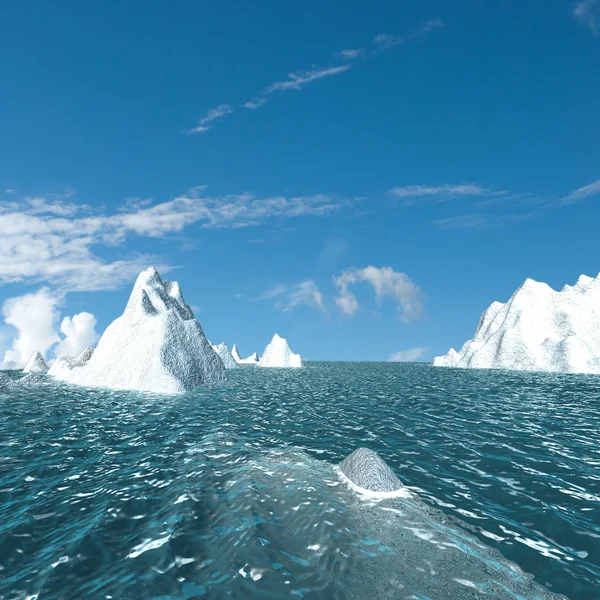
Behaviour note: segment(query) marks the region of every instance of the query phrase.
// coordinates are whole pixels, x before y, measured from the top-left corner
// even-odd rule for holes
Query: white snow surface
[[[70,378],[70,371],[76,367],[82,367],[89,361],[93,354],[94,350],[92,347],[86,347],[77,357],[61,356],[59,357],[53,362],[48,371],[48,375],[61,379],[66,380]]]
[[[238,364],[232,355],[226,343],[224,342],[217,345],[212,346],[214,350],[219,356],[223,362],[226,369],[237,368]]]
[[[59,379],[83,386],[146,391],[160,393],[177,393],[187,391],[200,384],[224,381],[226,377],[223,362],[211,347],[192,311],[185,302],[179,284],[162,279],[156,269],[150,267],[139,274],[123,314],[107,327],[91,357],[84,365],[67,368],[63,357],[56,360],[49,372]],[[63,362],[61,366],[54,369],[54,365]]]
[[[40,373],[44,374],[48,372],[49,368],[40,352],[35,351],[31,356],[23,370],[24,373]]]
[[[267,346],[256,366],[263,367],[298,368],[303,367],[301,356],[293,353],[286,339],[282,338],[276,333],[271,341]]]
[[[234,344],[231,353],[234,359],[238,364],[242,364],[255,365],[259,362],[259,358],[256,352],[252,354],[246,358],[241,358],[238,350],[236,344]]]
[[[574,286],[566,285],[558,292],[545,284],[527,278],[506,303],[494,302],[482,314],[474,337],[465,343],[459,353],[452,349],[444,356],[436,357],[433,361],[433,366],[468,368],[493,368],[534,371],[600,374],[600,275],[594,279],[583,274]]]

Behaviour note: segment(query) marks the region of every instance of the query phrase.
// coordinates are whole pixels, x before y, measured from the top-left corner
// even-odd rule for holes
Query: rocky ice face
[[[217,353],[223,362],[226,369],[237,368],[238,364],[225,342],[223,343],[213,346],[214,351]]]
[[[474,337],[465,343],[459,353],[452,349],[445,356],[435,357],[433,366],[484,368],[499,368],[519,370],[600,374],[600,274],[596,279],[582,275],[574,286],[567,285],[557,292],[544,283],[528,279],[519,287],[506,304],[495,302],[482,314]]]
[[[220,382],[226,378],[223,362],[209,344],[199,323],[195,320],[192,310],[185,302],[179,284],[162,280],[155,268],[148,268],[139,274],[123,314],[107,327],[91,357],[83,366],[57,369],[55,377],[78,385],[166,393],[177,393],[187,391],[200,384]]]
[[[276,334],[266,348],[258,363],[258,367],[272,367],[295,368],[303,367],[302,360],[299,354],[293,354],[287,340]]]
[[[23,368],[24,373],[40,373],[44,374],[48,372],[48,366],[45,361],[42,355],[38,352],[34,352],[27,363],[24,369]]]
[[[404,486],[391,469],[376,452],[365,448],[359,448],[353,452],[339,464],[339,469],[344,476],[353,484],[362,490],[372,493],[381,494],[392,494],[403,490]]]
[[[259,362],[259,358],[256,352],[252,354],[248,357],[244,359],[240,355],[235,343],[231,352],[231,353],[235,361],[239,364],[251,365],[255,365]]]

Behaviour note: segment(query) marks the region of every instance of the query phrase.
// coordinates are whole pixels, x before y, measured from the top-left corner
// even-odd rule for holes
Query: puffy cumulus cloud
[[[86,312],[82,312],[70,317],[64,317],[60,326],[60,331],[65,337],[59,342],[54,351],[56,356],[67,356],[74,357],[80,354],[85,348],[95,345],[99,338],[99,336],[95,329],[97,321],[93,314]]]
[[[326,312],[326,309],[323,302],[323,296],[319,289],[313,280],[307,280],[297,284],[280,284],[262,293],[258,298],[261,300],[273,300],[275,308],[285,312],[290,311],[300,305],[304,305]]]
[[[411,349],[400,351],[395,352],[389,357],[388,362],[413,362],[418,360],[423,357],[427,349],[425,348],[411,348]]]
[[[38,351],[44,355],[60,339],[56,330],[59,313],[57,307],[59,299],[46,288],[42,288],[36,292],[6,300],[2,307],[2,314],[6,324],[17,330],[11,346],[5,353],[0,368],[9,369],[23,368],[33,352]]]
[[[345,271],[333,279],[339,295],[334,300],[342,313],[348,316],[353,316],[359,308],[359,303],[354,293],[350,290],[350,286],[360,282],[368,283],[374,288],[377,304],[381,304],[384,298],[389,297],[395,302],[401,320],[408,321],[419,318],[423,312],[422,300],[423,294],[421,290],[406,274],[394,271],[391,267],[378,268],[373,266],[360,269],[354,268]]]
[[[94,345],[99,337],[95,330],[96,320],[93,314],[85,312],[76,314],[72,317],[64,317],[60,325],[60,332],[64,337],[60,336],[58,327],[62,297],[43,287],[35,292],[6,300],[2,306],[1,312],[6,326],[2,328],[4,336],[10,334],[12,341],[10,347],[4,354],[3,360],[0,364],[0,369],[18,369],[23,368],[33,353],[38,350],[45,358],[51,352],[55,355],[75,356],[88,346]]]
[[[98,255],[98,249],[123,245],[130,236],[161,237],[180,232],[187,226],[196,223],[205,228],[236,228],[253,226],[271,218],[284,219],[307,216],[326,216],[348,204],[342,199],[321,195],[302,197],[276,197],[258,198],[249,193],[212,197],[204,194],[204,188],[198,187],[169,201],[154,204],[151,199],[126,201],[113,215],[93,211],[90,207],[61,199],[39,197],[19,199],[12,196],[0,206],[0,284],[12,282],[48,282],[64,291],[90,291],[115,288],[130,280],[149,264],[154,264],[164,273],[169,268],[153,256],[130,253],[113,261],[107,261]]]

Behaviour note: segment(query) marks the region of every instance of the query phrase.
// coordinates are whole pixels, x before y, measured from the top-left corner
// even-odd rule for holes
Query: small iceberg
[[[282,338],[276,333],[271,341],[267,346],[256,366],[263,367],[292,368],[299,368],[303,366],[301,355],[293,353],[286,339]]]
[[[223,362],[212,349],[190,307],[185,303],[179,284],[162,279],[156,269],[150,267],[139,274],[123,314],[108,326],[90,357],[83,366],[72,365],[64,356],[56,360],[49,372],[58,379],[81,386],[113,388],[163,393],[178,393],[188,391],[201,384],[221,382],[227,378]]]
[[[240,364],[255,365],[259,362],[259,358],[256,352],[252,354],[248,357],[244,359],[240,355],[238,350],[236,344],[234,344],[231,353],[236,363]]]
[[[219,356],[223,362],[226,369],[237,368],[238,364],[225,342],[217,345],[212,346],[214,350]]]
[[[35,351],[31,356],[23,370],[24,373],[37,373],[44,374],[48,372],[49,368],[43,357],[40,352]]]
[[[366,448],[358,448],[343,460],[338,467],[341,474],[362,493],[373,496],[387,497],[401,495],[408,495],[404,485],[380,456],[375,452]]]

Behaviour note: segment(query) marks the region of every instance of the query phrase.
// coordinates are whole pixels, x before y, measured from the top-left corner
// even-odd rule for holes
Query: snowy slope
[[[237,368],[238,364],[232,355],[226,343],[224,342],[217,345],[212,346],[214,350],[219,356],[223,362],[226,369]]]
[[[48,366],[45,361],[43,357],[40,353],[36,351],[32,355],[23,369],[24,373],[40,373],[44,374],[48,372]]]
[[[224,381],[226,377],[223,362],[211,347],[190,308],[184,301],[179,284],[162,280],[155,268],[147,268],[138,277],[123,315],[111,323],[102,336],[89,361],[83,366],[76,366],[70,369],[61,369],[54,375],[59,379],[85,386],[127,389],[165,393],[175,393],[189,390],[200,384]]]
[[[287,340],[275,334],[271,341],[266,348],[259,361],[257,366],[262,367],[276,367],[297,368],[302,367],[302,360],[299,354],[293,354]]]
[[[580,373],[600,373],[600,274],[596,279],[582,275],[574,286],[565,285],[560,291],[555,291],[546,284],[527,279],[517,290],[506,304],[495,302],[482,314],[474,337],[465,343],[459,353],[452,349],[446,355],[434,358],[433,366],[484,368],[498,368],[520,370]]]

